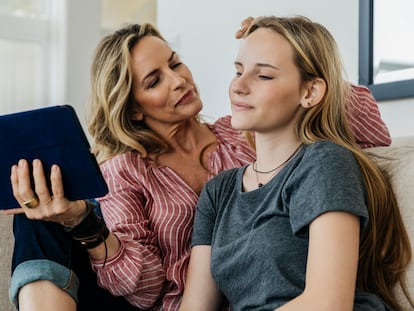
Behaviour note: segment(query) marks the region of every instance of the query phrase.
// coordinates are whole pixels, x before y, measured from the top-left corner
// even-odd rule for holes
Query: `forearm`
[[[97,246],[88,250],[89,255],[92,260],[98,262],[103,262],[112,257],[118,252],[120,247],[120,243],[116,236],[114,234],[110,233],[106,240]]]
[[[158,299],[161,293],[166,280],[164,269],[159,253],[152,251],[150,247],[145,246],[136,241],[119,241],[114,235],[113,237],[120,246],[117,252],[107,258],[106,261],[101,258],[98,260],[91,259],[93,269],[96,271],[99,285],[109,290],[115,296],[123,296],[132,304],[141,308],[147,308],[152,306]],[[102,256],[103,251],[100,244],[98,248],[90,250],[92,252],[99,252],[97,256]],[[111,234],[107,240],[109,245],[111,238]]]
[[[138,224],[134,227],[138,231],[130,230],[121,224],[129,224],[133,220],[124,221],[120,221],[116,224],[110,223],[111,217],[110,217],[108,226],[114,232],[110,232],[104,221],[92,212],[89,216],[73,229],[78,231],[73,232],[77,239],[87,248],[93,268],[97,273],[98,281],[99,285],[107,289],[115,296],[123,296],[134,305],[144,308],[151,307],[158,299],[165,282],[165,274],[164,269],[157,244],[156,236],[149,230],[138,230]]]
[[[313,295],[304,293],[300,295],[284,305],[274,310],[275,311],[300,311],[307,310],[330,311],[334,310],[337,311],[353,311],[353,305],[340,300],[334,299],[336,298],[331,299],[325,295]]]
[[[105,261],[119,251],[120,243],[114,234],[107,229],[105,222],[96,215],[93,210],[96,206],[90,202],[85,201],[86,205],[86,210],[84,214],[73,228],[69,229],[68,230],[74,238],[80,241],[86,248],[91,259],[98,261]]]

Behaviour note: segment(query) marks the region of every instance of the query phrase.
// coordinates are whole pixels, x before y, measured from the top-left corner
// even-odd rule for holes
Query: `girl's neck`
[[[301,141],[296,136],[290,137],[271,137],[264,135],[257,134],[255,139],[256,147],[256,162],[255,166],[257,170],[263,171],[267,171],[277,166],[278,163],[282,163],[292,155],[298,148],[301,144]]]

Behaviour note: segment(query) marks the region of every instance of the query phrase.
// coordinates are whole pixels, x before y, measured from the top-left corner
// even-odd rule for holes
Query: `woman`
[[[149,25],[131,25],[104,38],[97,48],[92,67],[91,117],[89,129],[94,141],[93,148],[111,192],[99,200],[108,230],[90,210],[84,201],[69,202],[65,199],[59,167],[54,166],[51,173],[52,191],[48,190],[41,163],[37,160],[33,162],[34,190],[30,186],[28,163],[22,159],[12,170],[13,191],[28,218],[47,220],[56,223],[34,222],[21,215],[15,217],[16,249],[13,262],[12,295],[19,301],[20,310],[26,310],[28,303],[33,306],[37,303],[45,310],[44,292],[50,301],[61,294],[74,311],[78,301],[78,310],[97,310],[101,307],[124,310],[138,308],[160,310],[176,310],[183,290],[190,249],[189,242],[195,204],[206,181],[221,171],[251,162],[255,155],[240,133],[230,128],[230,117],[222,118],[213,124],[201,123],[198,117],[202,104],[190,71],[175,52],[170,48],[156,29]],[[32,266],[47,271],[49,282],[41,281],[33,282],[36,278],[43,279],[45,275],[26,276]],[[109,292],[97,288],[93,273],[89,269],[88,254],[100,285]],[[35,196],[40,203],[36,206],[25,206],[24,202]],[[85,243],[87,252],[71,236]],[[46,258],[57,263],[51,267],[51,263],[37,258]],[[60,224],[74,228],[67,233]],[[52,241],[44,241],[45,235],[54,237]],[[123,296],[127,302],[111,296]],[[27,240],[32,246],[27,250]],[[64,274],[66,279],[58,280]]]
[[[397,284],[404,286],[404,272],[411,258],[410,244],[391,188],[379,169],[356,145],[345,120],[345,115],[341,64],[335,41],[324,27],[303,17],[282,18],[274,17],[262,17],[253,22],[235,60],[236,73],[229,90],[232,107],[232,127],[253,133],[257,159],[249,165],[221,173],[207,184],[200,197],[195,217],[190,264],[184,295],[180,310],[218,310],[223,299],[227,299],[234,310],[401,310],[392,291]]]
[[[129,25],[104,38],[97,47],[92,67],[91,107],[89,128],[93,141],[93,148],[109,187],[108,195],[99,199],[105,223],[92,212],[94,201],[68,201],[64,195],[59,167],[53,166],[51,176],[44,176],[41,162],[37,159],[33,164],[33,173],[29,172],[29,164],[24,159],[11,169],[14,195],[22,207],[6,213],[25,213],[15,217],[15,249],[12,270],[11,296],[14,302],[19,304],[20,310],[56,310],[56,306],[73,310],[97,310],[101,309],[122,310],[150,309],[176,310],[182,295],[190,251],[190,236],[195,206],[204,183],[223,170],[248,164],[254,159],[253,151],[239,131],[232,129],[228,116],[212,124],[201,123],[198,117],[202,104],[190,71],[181,61],[179,57],[167,44],[155,28],[149,25]],[[358,140],[365,143],[370,141],[363,131]],[[31,173],[34,177],[35,187],[30,186]],[[51,178],[52,190],[45,186]]]

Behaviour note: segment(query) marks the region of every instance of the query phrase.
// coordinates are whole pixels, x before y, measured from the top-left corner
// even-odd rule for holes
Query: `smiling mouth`
[[[232,105],[234,110],[236,111],[240,111],[252,109],[253,107],[249,105],[241,103],[235,103]]]
[[[176,104],[176,106],[179,105],[185,104],[189,102],[192,98],[193,96],[193,92],[192,90],[188,90],[179,100]]]

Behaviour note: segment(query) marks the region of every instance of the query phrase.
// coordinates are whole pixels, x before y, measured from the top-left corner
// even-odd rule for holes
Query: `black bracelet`
[[[80,241],[83,246],[89,249],[96,247],[106,240],[109,235],[109,231],[103,219],[99,217],[93,212],[93,208],[88,208],[88,213],[86,217],[77,225],[69,230],[68,231],[72,236],[76,240]],[[86,204],[93,204],[87,201],[86,201]]]

